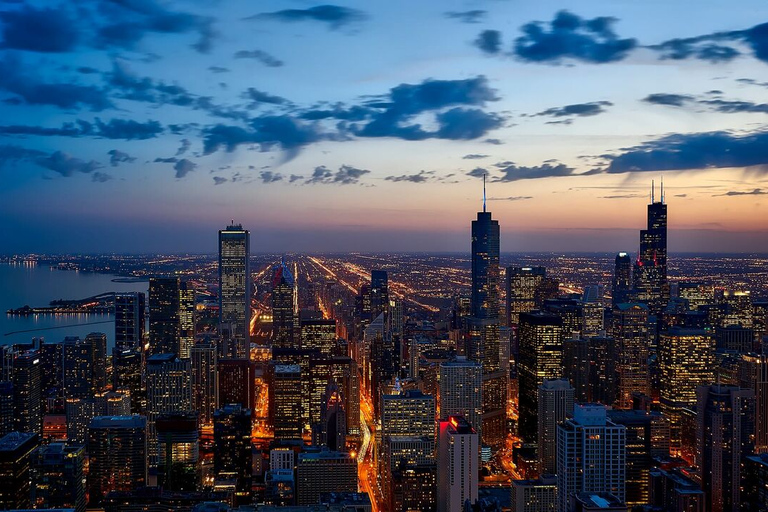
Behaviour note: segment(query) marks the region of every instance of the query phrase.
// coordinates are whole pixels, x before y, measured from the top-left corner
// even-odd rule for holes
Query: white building
[[[439,428],[437,471],[437,480],[438,512],[462,512],[466,501],[473,503],[478,499],[479,465],[478,453],[479,447],[478,434],[464,418],[459,416],[450,416],[447,421],[440,421]]]

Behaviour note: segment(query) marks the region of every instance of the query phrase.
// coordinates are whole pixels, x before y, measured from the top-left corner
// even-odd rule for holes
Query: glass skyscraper
[[[242,225],[233,223],[224,230],[219,230],[219,279],[220,291],[219,298],[221,330],[226,331],[229,342],[226,344],[228,357],[248,358],[248,350],[250,342],[250,321],[251,315],[250,292],[250,268],[249,264],[250,242],[250,236],[249,231],[243,229]]]

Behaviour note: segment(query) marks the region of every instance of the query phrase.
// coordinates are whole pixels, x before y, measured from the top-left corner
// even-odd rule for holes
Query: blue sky
[[[502,225],[502,250],[635,250],[651,180],[664,177],[670,209],[672,251],[768,251],[768,134],[765,130],[768,103],[768,5],[763,2],[524,1],[520,0],[347,2],[329,5],[302,1],[256,2],[127,0],[92,2],[17,2],[0,0],[0,224],[3,228],[1,252],[214,251],[216,230],[233,218],[252,230],[255,251],[468,250],[468,223],[480,205],[480,175],[488,174],[489,206]]]

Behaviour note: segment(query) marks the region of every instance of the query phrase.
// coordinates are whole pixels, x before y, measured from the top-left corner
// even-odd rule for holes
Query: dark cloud
[[[662,60],[681,60],[693,58],[714,63],[726,62],[732,60],[741,54],[739,51],[731,47],[715,44],[708,41],[709,36],[701,37],[669,40],[657,45],[650,46],[650,48],[660,52]]]
[[[607,199],[633,199],[642,197],[646,197],[645,195],[637,194],[626,194],[622,195],[617,195],[601,196],[598,198]]]
[[[496,145],[501,145],[505,144],[499,139],[495,138],[487,138],[489,139],[485,139],[484,142],[489,144]]]
[[[94,123],[79,120],[74,123],[65,123],[59,128],[50,128],[35,126],[16,125],[0,126],[0,134],[5,135],[61,136],[73,137],[90,136],[111,139],[142,140],[154,137],[163,132],[162,126],[156,121],[150,121],[143,123],[130,120],[113,119],[106,123],[97,118]]]
[[[37,8],[28,4],[17,10],[0,11],[0,20],[3,38],[0,44],[0,49],[11,49],[51,53],[68,52],[74,50],[79,41],[78,25],[67,10],[62,6],[55,8]]]
[[[488,157],[490,155],[482,154],[467,154],[462,157],[462,159],[472,160],[479,159],[483,159]]]
[[[681,107],[695,98],[689,95],[665,93],[654,93],[645,97],[642,101],[653,104],[670,106]]]
[[[453,108],[436,116],[439,127],[436,133],[437,138],[453,140],[469,140],[478,138],[484,135],[491,130],[501,127],[503,123],[503,118],[497,114],[493,113],[488,113],[478,109]]]
[[[498,182],[509,182],[521,180],[557,177],[575,176],[575,169],[562,164],[553,165],[546,163],[539,166],[528,167],[512,165],[501,169],[502,177],[493,177],[491,181]]]
[[[111,166],[115,167],[122,163],[129,163],[134,162],[137,158],[132,157],[128,154],[124,152],[120,151],[116,149],[111,149],[108,153],[110,156],[110,162]]]
[[[466,173],[468,175],[466,176],[482,178],[483,176],[487,176],[489,173],[487,169],[481,168],[478,167]]]
[[[567,105],[562,107],[553,107],[533,115],[534,116],[568,117],[572,116],[585,117],[594,116],[605,112],[605,107],[614,105],[608,101],[596,101],[598,102],[593,102]]]
[[[213,177],[214,185],[220,185],[227,182],[228,180],[227,178],[216,176]]]
[[[421,170],[420,172],[415,174],[394,176],[389,176],[385,178],[386,181],[399,182],[424,183],[432,179],[435,171],[427,171]]]
[[[752,167],[751,171],[760,174],[768,174],[768,132],[762,131],[744,135],[736,135],[726,131],[670,135],[629,148],[616,155],[604,155],[609,161],[604,171],[610,173],[675,171],[695,170],[713,168],[735,168]]]
[[[292,183],[296,182],[304,179],[304,177],[299,175],[291,174],[289,178],[289,182]]]
[[[511,196],[507,197],[491,197],[487,198],[487,201],[517,201],[533,199],[533,197],[531,196]]]
[[[476,10],[460,11],[449,11],[444,13],[445,17],[457,20],[463,23],[473,24],[481,22],[488,12],[484,10],[474,9]]]
[[[102,167],[99,163],[92,160],[86,161],[72,156],[61,151],[57,151],[47,156],[35,159],[36,164],[42,167],[53,171],[65,177],[70,177],[77,173],[90,173]]]
[[[174,164],[175,176],[177,178],[183,178],[189,173],[195,170],[197,164],[187,159],[180,159]]]
[[[282,105],[290,103],[287,99],[261,91],[251,87],[247,91],[242,94],[242,97],[249,100],[254,104],[262,103],[278,105]]]
[[[762,103],[757,103],[745,101],[715,99],[713,100],[705,100],[699,101],[700,104],[708,106],[721,113],[768,113],[768,104]]]
[[[284,62],[271,55],[268,53],[261,50],[240,50],[234,54],[234,58],[241,59],[254,59],[269,67],[280,67],[284,65]]]
[[[768,195],[768,190],[757,188],[750,191],[729,191],[723,194],[712,195],[713,197],[722,196],[737,196],[760,195]]]
[[[328,24],[330,29],[337,29],[352,23],[358,22],[363,20],[367,17],[363,12],[355,9],[333,5],[321,5],[305,9],[287,9],[279,11],[259,14],[246,18],[246,20],[263,19],[280,21],[285,22],[308,21],[315,21]]]
[[[308,120],[312,120],[335,119],[347,121],[362,121],[367,119],[376,113],[375,109],[362,106],[356,106],[346,107],[342,104],[337,104],[329,109],[312,109],[301,113],[300,118]]]
[[[0,168],[1,168],[8,164],[31,160],[45,155],[45,153],[38,150],[30,149],[15,145],[0,145]]]
[[[347,185],[359,183],[359,179],[364,175],[370,173],[370,171],[346,165],[342,165],[335,173],[323,165],[315,168],[310,178],[305,181],[306,184],[330,184]]]
[[[109,174],[97,171],[92,174],[92,180],[93,182],[102,183],[109,181],[113,179],[113,176]]]
[[[283,179],[282,174],[276,172],[270,171],[262,171],[259,173],[259,177],[263,183],[267,184],[282,181]]]
[[[181,139],[181,144],[176,153],[176,157],[182,155],[188,151],[191,146],[191,142],[187,139]]]
[[[218,66],[209,66],[208,69],[213,73],[225,73],[230,72],[229,68]]]
[[[566,11],[559,11],[549,24],[541,22],[532,22],[524,25],[521,29],[524,35],[516,39],[513,53],[519,58],[527,62],[548,63],[554,64],[569,60],[574,60],[592,63],[607,63],[624,59],[630,51],[637,47],[637,41],[633,39],[620,39],[611,27],[617,19],[609,17],[600,17],[592,19],[585,19]]]
[[[482,52],[489,54],[498,54],[501,50],[501,33],[496,30],[483,30],[474,41],[474,45],[478,47]]]
[[[174,163],[178,162],[178,158],[174,157],[165,158],[161,157],[156,157],[153,162],[156,163]]]

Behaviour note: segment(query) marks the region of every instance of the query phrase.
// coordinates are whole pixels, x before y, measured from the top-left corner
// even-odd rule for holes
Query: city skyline
[[[762,95],[768,76],[763,25],[756,25],[768,8],[755,0],[724,8],[716,1],[699,2],[694,17],[681,5],[632,6],[593,1],[575,4],[547,2],[347,3],[343,5],[267,2],[251,7],[146,1],[105,5],[83,2],[77,14],[71,7],[32,2],[2,8],[0,164],[4,187],[0,219],[6,233],[3,252],[177,252],[214,253],[213,231],[233,217],[253,232],[254,252],[413,251],[466,251],[464,219],[480,209],[480,175],[488,174],[488,208],[502,224],[502,251],[635,251],[652,179],[663,179],[673,213],[669,218],[670,252],[768,252],[766,153]],[[51,34],[43,41],[33,36],[36,28]]]

